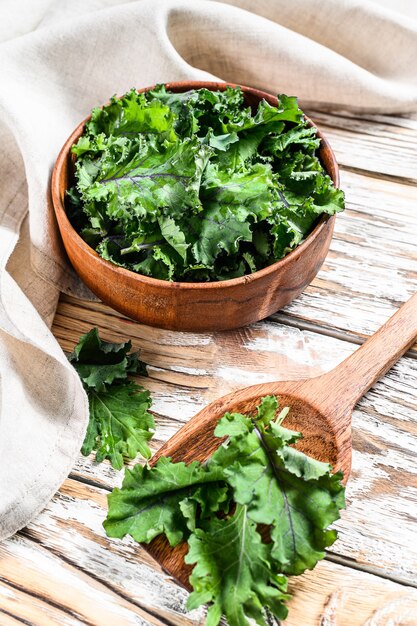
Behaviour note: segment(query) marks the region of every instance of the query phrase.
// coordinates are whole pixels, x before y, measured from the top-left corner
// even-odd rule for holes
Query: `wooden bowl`
[[[201,332],[236,328],[261,320],[286,305],[301,293],[317,274],[327,254],[333,232],[335,217],[322,216],[312,232],[305,241],[281,260],[252,274],[224,281],[197,283],[170,282],[144,276],[125,269],[103,259],[86,243],[70,224],[64,206],[65,194],[72,176],[71,148],[83,132],[87,119],[80,123],[65,143],[58,157],[52,173],[51,189],[53,206],[65,249],[76,272],[90,289],[103,301],[118,311],[141,323],[173,330]],[[320,160],[336,186],[339,186],[339,172],[335,156],[323,134],[317,131],[322,143],[319,152]],[[167,88],[175,92],[183,92],[191,89],[206,88],[212,90],[225,90],[227,83],[186,81],[167,84]],[[277,105],[277,98],[260,90],[241,86],[247,105],[255,107],[262,98],[272,105]],[[138,90],[145,91],[154,87]]]

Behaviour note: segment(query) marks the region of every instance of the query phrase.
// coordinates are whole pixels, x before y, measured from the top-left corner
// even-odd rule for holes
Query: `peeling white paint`
[[[200,368],[190,367],[175,365],[171,365],[168,369],[175,372],[184,373],[191,376],[205,376],[210,373],[205,369]],[[166,371],[166,369],[153,366],[147,366],[150,372],[154,371],[157,372]]]

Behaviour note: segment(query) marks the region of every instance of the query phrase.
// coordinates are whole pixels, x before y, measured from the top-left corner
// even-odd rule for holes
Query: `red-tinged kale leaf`
[[[139,454],[146,459],[150,459],[151,453],[148,442],[153,435],[155,425],[153,417],[148,411],[151,405],[150,394],[134,381],[128,379],[129,375],[135,374],[146,375],[146,365],[139,360],[139,353],[130,353],[132,342],[113,343],[102,340],[99,336],[97,328],[94,328],[80,338],[69,359],[76,370],[83,384],[89,398],[89,422],[81,453],[88,456],[95,449],[97,463],[108,458],[115,469],[122,469],[125,458],[133,459]]]
[[[82,236],[103,258],[133,271],[164,280],[199,281],[224,280],[256,271],[280,259],[303,241],[323,214],[332,215],[344,209],[344,193],[335,188],[317,156],[320,141],[315,128],[309,126],[295,98],[281,95],[276,107],[262,100],[256,108],[246,107],[241,89],[229,87],[221,92],[199,89],[177,94],[169,92],[163,85],[145,94],[132,90],[119,99],[113,97],[109,104],[100,109],[95,109],[73,151],[76,157],[74,187],[68,191],[67,210],[72,223]]]
[[[284,427],[282,423],[288,412],[288,407],[279,412],[276,397],[268,396],[263,399],[255,416],[227,413],[217,424],[215,435],[225,440],[205,463],[174,463],[168,458],[161,457],[153,468],[137,466],[132,470],[127,470],[122,488],[114,490],[108,497],[109,510],[104,526],[109,536],[121,538],[129,534],[138,541],[147,543],[160,534],[165,534],[173,547],[185,539],[190,547],[185,562],[194,566],[190,579],[193,591],[188,600],[188,608],[193,609],[202,604],[209,604],[206,624],[217,626],[224,614],[230,626],[248,626],[250,617],[259,625],[265,626],[268,611],[279,619],[286,619],[286,576],[300,574],[306,569],[312,569],[324,555],[324,550],[337,539],[336,531],[328,528],[339,516],[340,509],[344,507],[344,490],[341,473],[333,474],[329,465],[319,462],[296,450],[293,446],[301,435]],[[268,539],[259,531],[269,526]]]

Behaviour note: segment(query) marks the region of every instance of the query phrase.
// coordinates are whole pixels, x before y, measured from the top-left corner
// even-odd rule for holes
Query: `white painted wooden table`
[[[62,297],[55,319],[54,331],[64,349],[70,351],[80,334],[96,324],[105,338],[118,341],[131,338],[149,366],[150,378],[140,381],[152,391],[157,423],[154,451],[202,406],[230,390],[258,382],[299,377],[330,369],[348,355],[416,290],[417,204],[417,119],[309,111],[310,116],[321,125],[332,143],[341,166],[341,183],[346,192],[348,210],[337,218],[335,233],[327,260],[315,281],[297,301],[264,322],[232,332],[197,335],[161,331],[136,324],[102,305]],[[366,396],[354,410],[353,471],[347,490],[348,507],[337,526],[340,538],[317,569],[291,581],[292,598],[287,626],[417,626],[417,352],[414,347]],[[97,466],[91,458],[79,457],[74,469],[46,510],[27,528],[0,546],[0,625],[68,625],[121,626],[137,624],[192,626],[204,623],[204,610],[185,613],[186,592],[169,580],[139,545],[127,537],[124,541],[107,540],[101,525],[106,513],[106,495],[123,477],[106,463]]]

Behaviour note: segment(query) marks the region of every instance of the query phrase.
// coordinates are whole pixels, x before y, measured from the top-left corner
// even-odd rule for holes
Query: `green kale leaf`
[[[247,506],[249,519],[256,523],[269,525],[272,543],[271,554],[282,573],[296,575],[308,569],[312,569],[320,559],[324,558],[324,549],[335,541],[337,537],[335,530],[328,530],[328,526],[339,518],[339,510],[344,507],[344,489],[341,482],[341,473],[332,474],[330,465],[314,460],[290,446],[300,438],[300,433],[289,431],[280,424],[286,413],[275,422],[275,416],[278,406],[276,399],[267,396],[260,405],[256,419],[239,415],[240,432],[236,432],[236,417],[226,414],[219,423],[215,432],[218,436],[229,436],[230,440],[213,455],[212,462],[224,467],[226,481],[233,487],[234,501]]]
[[[83,384],[89,398],[89,422],[84,442],[81,451],[85,456],[96,450],[96,461],[100,462],[108,458],[115,469],[122,469],[124,458],[133,459],[139,454],[146,459],[150,459],[151,453],[148,442],[153,435],[155,425],[153,417],[148,411],[151,405],[150,394],[139,385],[128,378],[129,374],[147,375],[145,364],[139,360],[138,353],[130,353],[132,342],[118,343],[105,342],[99,337],[98,329],[94,328],[81,337],[69,359],[76,370]]]
[[[213,518],[202,523],[188,539],[189,551],[185,558],[186,563],[196,564],[189,579],[193,589],[186,606],[191,610],[203,604],[209,604],[206,625],[217,626],[223,613],[231,626],[248,625],[247,618],[255,619],[257,623],[266,626],[265,606],[279,619],[285,619],[288,612],[284,602],[291,597],[286,594],[287,584],[286,577],[276,573],[269,546],[264,544],[254,522],[249,518],[247,506],[238,505],[234,513],[226,519]]]
[[[195,528],[196,507],[200,505],[202,517],[217,511],[227,498],[227,486],[219,483],[223,473],[216,468],[210,470],[195,461],[188,466],[183,463],[172,463],[170,459],[163,457],[151,468],[136,465],[132,470],[126,470],[122,488],[113,490],[109,497],[109,512],[104,527],[108,536],[122,538],[128,533],[138,542],[148,543],[156,536],[165,533],[172,547],[189,535],[189,522]]]
[[[128,381],[123,383],[111,386],[103,391],[99,392],[92,390],[88,392],[90,412],[90,417],[86,435],[81,451],[85,455],[90,454],[92,450],[96,450],[96,461],[101,462],[107,457],[115,469],[121,469],[123,465],[123,457],[134,459],[139,452],[143,458],[148,459],[152,456],[147,442],[152,438],[154,430],[154,419],[148,411],[151,404],[149,392],[132,381]]]
[[[113,343],[102,340],[99,336],[98,329],[94,328],[80,338],[69,359],[87,389],[93,389],[98,392],[103,391],[107,385],[127,379],[128,374],[146,375],[146,365],[140,361],[138,353],[130,353],[132,345],[130,341],[123,343]]]

